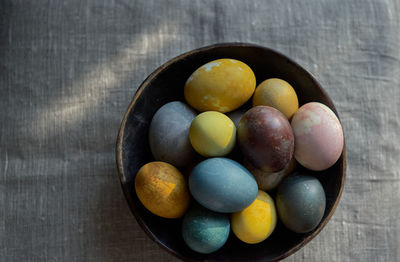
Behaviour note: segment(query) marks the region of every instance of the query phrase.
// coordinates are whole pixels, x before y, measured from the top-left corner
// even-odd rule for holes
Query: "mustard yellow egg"
[[[256,83],[256,79],[254,74],[250,67],[244,63],[240,61],[232,59],[219,59],[210,62],[197,69],[188,79],[184,88],[184,95],[186,100],[191,106],[199,111],[216,111],[224,113],[234,110],[238,108],[250,99],[255,89]]]
[[[289,119],[290,119],[297,110],[299,106],[297,94],[291,85],[287,82],[281,79],[276,78],[272,78],[264,81],[258,85],[254,94],[253,99],[253,106],[257,106],[261,105],[270,106],[275,108],[281,112]]]
[[[187,209],[190,201],[190,196],[186,180],[180,171],[170,164],[164,162],[155,161],[146,164],[140,168],[135,178],[135,188],[137,196],[143,205],[152,213],[161,217],[168,218],[177,218],[183,216]]]
[[[232,214],[231,217],[231,226],[234,233],[240,240],[246,243],[251,244],[255,244],[263,241],[269,237],[275,228],[277,221],[277,215],[275,205],[273,200],[268,194],[263,191],[259,190],[257,197],[252,204],[243,210]]]
[[[189,139],[194,149],[201,155],[207,157],[225,156],[233,149],[236,139],[236,127],[230,118],[220,112],[212,111],[208,111],[200,114],[192,121],[189,131]]]

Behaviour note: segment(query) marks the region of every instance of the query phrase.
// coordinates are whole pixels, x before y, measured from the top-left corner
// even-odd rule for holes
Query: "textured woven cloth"
[[[276,49],[292,58],[316,76],[335,103],[343,124],[347,145],[348,159],[347,180],[340,204],[330,222],[316,238],[285,261],[400,261],[400,15],[400,2],[385,0],[224,1],[82,0],[59,1],[49,0],[22,1],[1,0],[0,6],[0,261],[176,261],[174,257],[160,248],[145,235],[130,212],[122,193],[117,175],[114,150],[117,133],[124,113],[138,86],[154,69],[175,56],[198,47],[220,42],[250,42]]]

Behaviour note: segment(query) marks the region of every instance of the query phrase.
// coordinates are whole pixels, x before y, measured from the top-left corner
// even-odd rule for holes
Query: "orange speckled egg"
[[[190,105],[199,111],[218,111],[223,113],[231,111],[238,108],[250,99],[255,89],[256,83],[256,79],[254,74],[250,67],[244,63],[240,61],[232,59],[219,59],[210,62],[197,69],[188,79],[184,88],[184,94],[185,98]]]
[[[135,188],[137,196],[143,205],[152,213],[161,217],[168,218],[178,218],[184,215],[189,204],[190,200],[190,196],[186,180],[180,171],[168,163],[155,161],[146,164],[140,168],[135,178]]]
[[[281,112],[289,119],[290,119],[297,110],[299,106],[297,94],[291,85],[287,82],[281,79],[276,78],[272,78],[264,81],[258,85],[254,94],[253,99],[253,106],[265,105],[273,107]]]

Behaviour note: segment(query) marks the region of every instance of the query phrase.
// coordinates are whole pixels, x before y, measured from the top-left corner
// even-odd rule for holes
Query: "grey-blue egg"
[[[211,253],[221,248],[226,242],[228,238],[230,230],[230,224],[228,215],[214,212],[196,204],[195,206],[191,207],[184,217],[182,225],[182,235],[185,243],[194,251],[205,254]]]
[[[196,112],[187,105],[179,101],[175,101],[163,105],[154,115],[151,122],[149,132],[149,142],[152,154],[156,160],[166,162],[178,167],[182,167],[188,164],[192,159],[195,154],[194,150],[191,145],[189,138],[189,130],[191,122],[196,116]]]
[[[242,116],[246,113],[248,109],[244,109],[242,108],[243,109],[239,109],[235,111],[228,113],[227,116],[232,120],[236,127],[238,127],[238,125]]]
[[[310,232],[318,226],[324,214],[326,205],[326,199],[324,190],[319,180],[314,177],[296,174],[298,175],[288,177],[282,182],[278,188],[276,199],[276,202],[279,216],[284,225],[289,229],[297,233],[303,233]]]
[[[199,163],[192,171],[189,177],[189,188],[192,195],[200,204],[209,209],[218,212],[227,213],[231,213],[243,210],[253,202],[257,196],[258,188],[256,181],[248,170],[236,161],[226,158],[210,158]]]

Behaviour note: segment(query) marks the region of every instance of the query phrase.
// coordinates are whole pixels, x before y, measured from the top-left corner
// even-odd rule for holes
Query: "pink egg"
[[[342,127],[339,120],[332,110],[323,104],[316,102],[310,102],[300,107],[294,115],[292,119],[291,124],[295,138],[295,148],[294,155],[296,160],[303,166],[309,169],[316,171],[324,170],[332,166],[339,158],[342,152],[344,143],[344,139]]]

